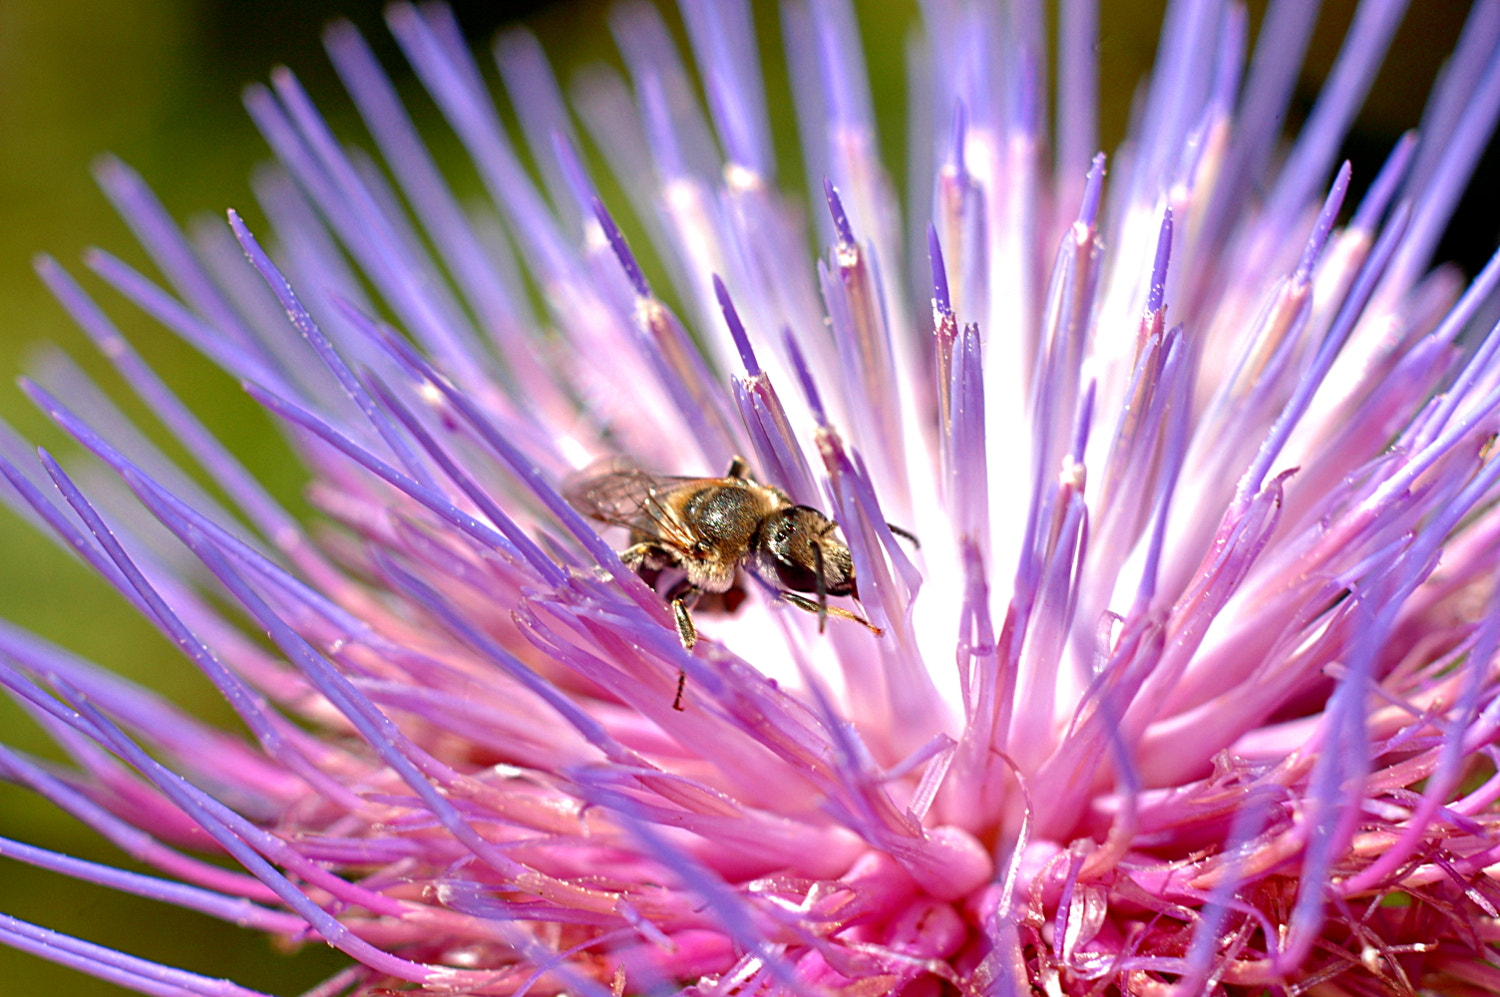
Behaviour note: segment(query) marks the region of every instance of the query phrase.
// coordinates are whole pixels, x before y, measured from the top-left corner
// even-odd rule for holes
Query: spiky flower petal
[[[102,252],[86,261],[109,285],[211,356],[282,422],[310,468],[324,523],[311,535],[201,426],[57,263],[39,266],[50,288],[233,505],[224,509],[112,419],[86,383],[24,389],[129,490],[83,489],[51,455],[2,463],[16,500],[111,582],[225,693],[253,740],[218,732],[25,632],[0,629],[0,681],[76,762],[66,773],[0,746],[0,774],[34,789],[163,873],[163,879],[112,870],[11,841],[1,853],[292,938],[321,937],[355,963],[318,993],[439,993],[1094,994],[1488,992],[1496,988],[1500,571],[1500,336],[1485,330],[1500,262],[1466,287],[1430,257],[1500,109],[1500,6],[1480,2],[1419,132],[1401,141],[1356,205],[1335,154],[1405,7],[1366,1],[1304,130],[1278,155],[1278,133],[1314,7],[1274,4],[1247,65],[1244,9],[1211,0],[1175,2],[1131,137],[1109,166],[1093,149],[1093,5],[1062,4],[1055,135],[1047,132],[1042,7],[930,2],[912,42],[913,180],[903,208],[880,162],[853,10],[842,0],[790,2],[782,14],[808,176],[826,178],[813,211],[781,194],[748,3],[682,0],[708,114],[658,14],[628,5],[612,21],[630,77],[595,70],[564,96],[530,36],[507,34],[494,51],[544,188],[531,181],[446,10],[395,6],[388,23],[491,195],[474,209],[455,199],[360,36],[335,25],[327,45],[382,158],[340,146],[290,72],[248,92],[247,106],[280,160],[256,185],[278,241],[269,253],[241,220],[187,240],[128,167],[107,162],[99,178],[167,278],[165,287]],[[715,478],[741,454],[760,481],[836,519],[852,559],[858,606],[827,601],[827,584],[762,577],[736,614],[697,614],[702,639],[687,651],[658,570],[710,558],[663,485],[629,524],[645,553],[568,502],[570,480],[599,460],[624,457],[648,473]],[[249,993],[5,920],[3,939],[146,993]],[[589,178],[570,104],[627,195],[606,207]],[[642,266],[614,218],[630,215],[661,262]],[[233,858],[242,872],[192,856],[190,847]]]

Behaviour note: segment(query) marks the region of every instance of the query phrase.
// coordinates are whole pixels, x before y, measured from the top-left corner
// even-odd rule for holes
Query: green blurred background
[[[153,272],[90,178],[90,164],[99,153],[112,151],[139,170],[178,219],[234,207],[258,222],[246,177],[268,153],[239,104],[240,88],[278,63],[295,69],[342,136],[363,137],[319,44],[320,27],[334,16],[348,16],[364,30],[407,96],[419,94],[381,23],[381,3],[348,0],[0,0],[0,373],[0,415],[28,437],[67,454],[71,449],[9,383],[46,349],[62,348],[108,386],[117,382],[33,276],[30,260],[37,251],[52,253],[93,291],[100,286],[75,264],[83,248],[97,244]],[[10,862],[0,862],[0,911],[140,955],[277,994],[297,994],[344,964],[341,956],[315,944],[288,958],[261,936],[156,904],[124,898]],[[233,724],[219,698],[166,643],[93,576],[7,512],[0,512],[0,614],[168,695],[195,713]],[[302,475],[269,423],[235,386],[160,329],[105,292],[100,299],[122,329],[212,427],[294,508],[301,509]],[[1347,152],[1356,158],[1356,176],[1367,179],[1399,131],[1415,123],[1439,62],[1451,48],[1468,4],[1430,0],[1414,4]],[[604,4],[458,3],[465,32],[480,47],[505,23],[524,16],[562,67],[615,56],[603,26]],[[1101,43],[1104,149],[1119,140],[1131,89],[1152,62],[1163,2],[1103,1]],[[122,859],[89,832],[13,787],[0,785],[0,834],[110,863]],[[0,947],[0,996],[121,994],[119,989]],[[1496,240],[1493,184],[1476,184],[1444,251],[1472,270],[1486,259]],[[871,65],[897,66],[915,2],[863,4]],[[1351,17],[1352,1],[1326,3],[1298,101],[1304,112]],[[888,152],[899,149],[905,110],[901,74],[894,71],[872,80]],[[0,703],[0,730],[7,741],[43,755],[53,754],[9,701]],[[414,105],[435,148],[453,162],[457,145],[420,98]],[[771,101],[785,115],[792,99],[773,53]],[[777,40],[774,5],[755,0],[763,44]],[[1258,25],[1264,2],[1251,3],[1252,25]],[[1495,176],[1491,158],[1480,175]]]

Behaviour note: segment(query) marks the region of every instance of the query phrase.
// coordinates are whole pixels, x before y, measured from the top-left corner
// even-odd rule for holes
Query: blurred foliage
[[[76,264],[83,248],[97,244],[152,273],[145,257],[89,178],[90,163],[103,151],[113,152],[142,172],[178,219],[236,208],[258,225],[247,176],[268,154],[238,102],[240,89],[278,63],[294,68],[339,133],[359,141],[361,131],[320,48],[319,28],[333,16],[347,16],[363,30],[420,116],[437,153],[453,165],[459,148],[420,93],[381,23],[381,4],[364,0],[3,0],[0,4],[0,317],[0,369],[15,373],[45,363],[49,350],[63,349],[106,386],[119,384],[31,273],[32,254],[51,252],[94,292],[102,287]],[[299,959],[267,958],[274,945],[252,933],[6,862],[0,872],[0,910],[133,953],[277,993],[297,993],[342,964],[342,957],[313,942]],[[95,577],[8,513],[0,513],[0,614],[166,694],[196,713],[232,726],[234,720],[210,687]],[[301,508],[302,473],[270,423],[231,381],[107,291],[99,296],[122,330],[213,429],[292,507]],[[1428,0],[1407,22],[1349,149],[1360,156],[1355,175],[1368,177],[1398,132],[1416,121],[1439,61],[1450,49],[1467,4]],[[568,66],[614,57],[601,3],[490,3],[468,0],[454,5],[467,36],[482,48],[500,26],[524,15],[566,77]],[[1132,91],[1153,60],[1163,3],[1104,0],[1099,43],[1103,147],[1112,148],[1124,131]],[[12,787],[0,786],[0,833],[110,863],[122,858],[84,829]],[[0,947],[0,993],[118,995],[121,990]],[[862,28],[871,66],[900,66],[915,1],[866,3]],[[1461,213],[1471,224],[1444,248],[1472,269],[1494,248],[1492,184],[1479,184]],[[872,79],[872,93],[882,116],[882,139],[898,178],[903,169],[904,73],[887,71]],[[791,134],[792,95],[781,70],[775,3],[752,0],[768,58],[768,89],[783,135]],[[1326,3],[1298,106],[1305,113],[1350,18],[1351,0]],[[0,391],[0,414],[29,438],[69,456],[75,450],[11,388]],[[0,702],[0,721],[9,742],[51,756],[43,740],[8,702]],[[457,183],[476,185],[458,162]],[[1250,4],[1253,28],[1265,3]],[[120,394],[126,412],[143,414]]]

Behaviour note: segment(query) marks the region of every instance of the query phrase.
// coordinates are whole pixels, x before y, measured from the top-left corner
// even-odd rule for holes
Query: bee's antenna
[[[828,614],[826,584],[824,569],[824,561],[821,546],[817,541],[812,541],[816,570],[816,593],[818,597],[819,634],[825,633],[826,619]]]

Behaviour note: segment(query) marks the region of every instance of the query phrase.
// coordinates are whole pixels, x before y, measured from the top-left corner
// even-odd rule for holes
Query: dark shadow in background
[[[221,99],[225,113],[244,113],[228,106],[246,82],[265,79],[271,65],[292,66],[320,107],[335,111],[348,108],[343,91],[322,49],[319,28],[328,21],[343,16],[357,25],[403,91],[411,90],[411,75],[383,23],[384,0],[202,0],[193,12],[199,43],[191,86]],[[1375,104],[1361,116],[1343,149],[1354,165],[1353,205],[1403,130],[1416,124],[1436,70],[1455,40],[1468,4],[1417,0],[1394,46],[1387,67],[1373,87]],[[37,878],[36,892],[66,894],[71,916],[82,913],[113,930],[127,921],[158,938],[201,936],[209,932],[225,946],[218,971],[234,977],[245,962],[278,963],[264,939],[218,925],[204,926],[201,917],[122,899],[92,887],[62,888],[53,879]],[[1473,275],[1495,250],[1500,224],[1496,177],[1500,164],[1500,147],[1492,142],[1436,254],[1438,260],[1453,260]],[[575,15],[576,6],[541,1],[493,2],[458,0],[450,4],[475,50],[485,50],[498,29],[521,18],[537,17],[545,41],[561,27],[592,31],[602,25],[601,3]],[[111,994],[123,992],[51,966],[32,966],[29,958],[0,952],[0,993]],[[1289,128],[1309,109],[1353,8],[1349,0],[1329,0]],[[312,943],[298,969],[277,976],[284,981],[299,973],[306,986],[343,960]],[[1160,3],[1104,0],[1106,18],[1136,17],[1148,21],[1152,38],[1160,19]],[[225,178],[244,200],[245,177],[255,160],[248,157],[237,175]],[[46,845],[60,822],[41,817],[34,839]],[[244,982],[294,993],[294,986],[265,977]],[[107,931],[60,924],[64,928],[110,943]],[[72,267],[68,246],[41,244],[30,249],[55,251]],[[0,864],[0,875],[13,878],[28,875],[9,862]],[[170,210],[182,214],[170,187],[162,186]],[[126,251],[93,232],[81,237]],[[1251,3],[1252,22],[1258,24],[1264,2]],[[119,861],[106,847],[90,857]],[[238,201],[213,195],[214,209]],[[172,955],[155,949],[146,955],[174,962]],[[481,56],[485,72],[493,79],[492,62]],[[214,966],[192,965],[199,972],[216,973]],[[905,127],[900,115],[884,128]],[[779,44],[779,38],[761,38],[762,46]],[[251,955],[230,955],[229,945]],[[77,176],[79,187],[89,184],[86,175]],[[1148,49],[1141,69],[1151,65]],[[1112,81],[1128,88],[1134,80]],[[1119,40],[1105,37],[1102,48]],[[568,66],[557,68],[566,80]]]

